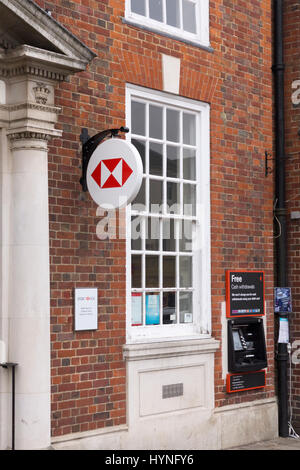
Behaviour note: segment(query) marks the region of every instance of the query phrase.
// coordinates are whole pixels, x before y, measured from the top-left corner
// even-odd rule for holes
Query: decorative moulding
[[[85,70],[86,63],[80,60],[68,57],[64,55],[50,51],[46,51],[32,46],[23,45],[7,51],[0,51],[0,76],[8,79],[16,76],[29,75],[55,81],[63,81],[70,74]]]
[[[45,105],[46,104],[48,100],[48,96],[51,92],[48,86],[44,83],[37,83],[37,84],[33,89],[35,95],[35,99],[36,103]]]

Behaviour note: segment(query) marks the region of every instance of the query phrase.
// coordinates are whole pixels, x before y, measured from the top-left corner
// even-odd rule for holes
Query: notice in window
[[[142,325],[142,293],[132,293],[131,302],[131,318],[132,326],[137,326]]]
[[[153,293],[149,294],[146,294],[146,325],[156,325],[160,323],[159,304],[160,304],[159,297],[160,299],[159,294]]]

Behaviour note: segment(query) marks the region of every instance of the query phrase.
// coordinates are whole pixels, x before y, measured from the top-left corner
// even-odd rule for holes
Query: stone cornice
[[[83,61],[87,65],[96,55],[75,36],[51,16],[44,10],[31,0],[0,0],[0,3],[10,10],[17,17],[19,22],[23,22],[31,26],[36,33],[42,36],[66,56],[74,59]]]
[[[63,81],[70,74],[84,70],[86,65],[83,61],[50,51],[46,51],[32,46],[23,45],[13,49],[5,51],[0,51],[0,76],[8,79],[17,76],[26,75],[30,75],[40,79],[47,79],[57,81]]]

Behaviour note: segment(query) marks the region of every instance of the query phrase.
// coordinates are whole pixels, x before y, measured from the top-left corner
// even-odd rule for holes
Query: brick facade
[[[87,128],[91,136],[103,129],[125,125],[125,84],[130,83],[162,91],[162,53],[181,59],[180,95],[211,104],[211,244],[212,278],[212,335],[222,342],[221,312],[225,299],[225,269],[257,269],[265,271],[267,312],[266,322],[268,357],[267,385],[264,389],[227,395],[222,374],[222,347],[215,356],[215,406],[274,397],[273,261],[273,176],[264,177],[264,150],[272,151],[272,114],[271,1],[218,0],[210,3],[210,51],[123,23],[125,0],[55,0],[49,1],[35,0],[43,8],[48,8],[54,17],[97,54],[86,72],[78,74],[59,86],[56,105],[62,108],[58,127],[63,130],[63,138],[51,140],[49,156],[49,189],[51,288],[52,407],[52,432],[54,436],[126,423],[126,374],[122,351],[125,340],[125,240],[100,241],[96,235],[96,226],[99,221],[94,204],[87,193],[83,195],[79,181],[81,174],[81,128]],[[76,286],[99,287],[99,329],[94,332],[73,332],[74,306],[73,291]]]

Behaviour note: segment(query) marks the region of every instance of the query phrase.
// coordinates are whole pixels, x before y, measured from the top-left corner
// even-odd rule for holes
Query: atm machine
[[[226,311],[227,319],[228,353],[228,371],[226,385],[227,393],[243,391],[258,388],[264,387],[266,383],[267,356],[263,317],[265,313],[264,296],[264,273],[257,271],[228,271],[226,275],[226,294],[227,306]]]

